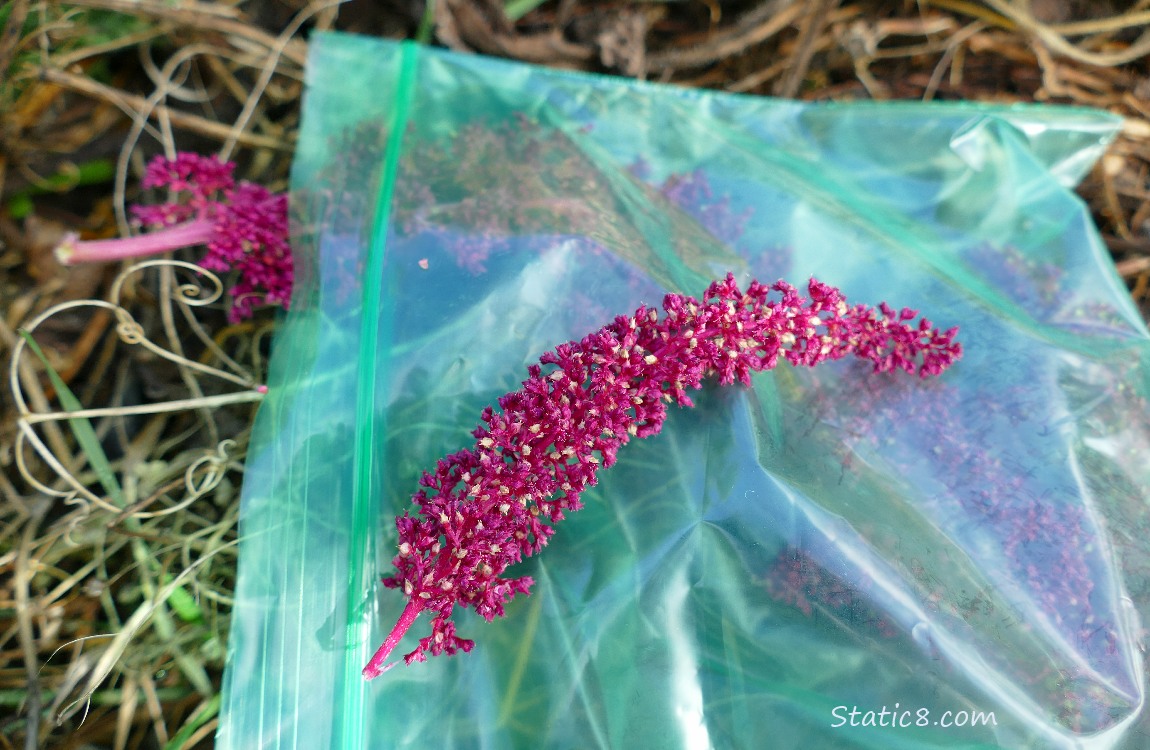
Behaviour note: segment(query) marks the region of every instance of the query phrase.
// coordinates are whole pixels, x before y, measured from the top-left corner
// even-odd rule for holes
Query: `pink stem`
[[[382,644],[362,671],[363,676],[367,679],[373,679],[394,666],[394,663],[383,666],[383,663],[410,627],[416,620],[422,609],[421,601],[417,599],[410,599],[407,604],[399,619]]]
[[[107,262],[142,256],[149,256],[176,249],[205,243],[211,239],[215,225],[211,220],[199,218],[142,235],[124,238],[82,241],[74,234],[69,234],[56,249],[55,253],[58,260],[65,265],[88,262]]]

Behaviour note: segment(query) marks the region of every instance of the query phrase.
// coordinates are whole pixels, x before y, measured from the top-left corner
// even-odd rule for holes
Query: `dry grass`
[[[893,99],[1063,102],[1105,108],[1128,118],[1121,136],[1081,188],[1136,302],[1150,314],[1150,1],[1111,5],[1103,0],[935,0],[916,3],[693,0],[689,2],[512,2],[510,21],[496,1],[438,0],[424,13],[424,3],[312,0],[171,3],[158,0],[12,1],[0,14],[0,346],[6,363],[21,346],[16,330],[40,319],[34,335],[67,389],[57,388],[35,356],[23,355],[0,399],[0,717],[0,748],[164,748],[209,746],[226,641],[235,565],[237,491],[270,319],[229,327],[217,307],[186,291],[187,276],[172,266],[149,267],[117,281],[118,268],[60,268],[49,251],[67,229],[95,237],[127,233],[126,208],[145,159],[156,153],[195,150],[238,160],[241,177],[283,190],[296,134],[308,32],[331,28],[392,36],[429,35],[440,44],[541,63],[735,91],[815,99]],[[115,483],[59,412],[68,391],[93,412],[88,419]]]

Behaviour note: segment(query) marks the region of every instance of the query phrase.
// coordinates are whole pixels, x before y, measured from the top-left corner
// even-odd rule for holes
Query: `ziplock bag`
[[[1150,742],[1144,644],[1148,594],[1148,335],[1073,187],[1119,128],[1117,118],[1092,110],[959,104],[806,104],[675,88],[550,70],[365,38],[324,34],[313,40],[303,128],[295,165],[297,291],[275,342],[269,397],[260,410],[245,479],[236,601],[219,748],[1146,748]],[[673,291],[697,295],[730,270],[740,279],[817,278],[842,288],[849,301],[914,306],[943,328],[958,324],[966,356],[938,380],[879,374],[845,360],[803,372],[785,365],[755,377],[753,387],[703,388],[692,410],[673,410],[661,435],[630,443],[542,553],[509,571],[537,582],[493,624],[457,608],[460,635],[478,641],[471,654],[433,658],[365,683],[359,671],[404,608],[404,596],[378,584],[395,553],[394,517],[409,506],[420,472],[470,442],[482,408],[517,386],[540,354]],[[417,623],[395,653],[410,651],[427,622]]]

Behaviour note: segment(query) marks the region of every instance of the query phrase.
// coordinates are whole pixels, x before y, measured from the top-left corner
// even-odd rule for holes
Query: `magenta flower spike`
[[[595,482],[598,469],[614,465],[618,449],[633,437],[647,437],[660,432],[670,402],[692,407],[687,389],[699,389],[704,378],[717,376],[721,384],[751,384],[751,373],[773,369],[782,357],[793,365],[812,366],[850,354],[871,361],[876,372],[901,370],[924,377],[937,376],[961,356],[961,345],[954,341],[957,328],[941,332],[912,310],[848,305],[838,289],[811,279],[806,299],[784,281],[767,286],[753,280],[744,293],[730,276],[709,286],[702,301],[674,293],[664,297],[662,319],[656,309],[643,307],[579,341],[562,344],[530,367],[522,388],[498,399],[500,410],[485,408],[474,446],[440,459],[434,471],[424,473],[413,499],[419,512],[406,512],[396,520],[399,536],[396,573],[383,579],[384,586],[400,589],[409,600],[400,618],[362,672],[368,680],[391,668],[386,659],[423,612],[432,613],[431,630],[403,660],[408,664],[436,655],[471,651],[475,642],[457,636],[451,617],[455,606],[470,607],[488,621],[504,614],[504,605],[517,594],[530,594],[531,577],[507,578],[501,574],[511,565],[542,550],[554,532],[553,525],[581,507],[580,494]]]
[[[154,255],[185,247],[206,245],[207,251],[200,263],[205,269],[224,272],[236,269],[240,275],[230,291],[233,301],[230,317],[233,322],[251,316],[255,301],[289,306],[293,278],[292,260],[288,243],[287,196],[247,182],[236,183],[232,175],[235,164],[191,153],[179,153],[173,160],[159,155],[148,164],[141,186],[146,189],[167,188],[174,196],[171,201],[155,206],[132,206],[134,220],[156,231],[128,238],[84,241],[70,233],[56,249],[57,259],[65,265],[87,262],[106,262]]]

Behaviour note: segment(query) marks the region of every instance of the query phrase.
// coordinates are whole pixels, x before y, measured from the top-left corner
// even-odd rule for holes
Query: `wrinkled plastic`
[[[257,421],[244,487],[239,572],[219,748],[1148,748],[1144,639],[1149,604],[1150,340],[1081,202],[1070,192],[1116,132],[1118,120],[1095,110],[955,104],[807,104],[638,84],[354,37],[321,34],[312,44],[304,122],[293,178],[298,223],[296,299],[274,347],[270,393]],[[542,553],[517,567],[537,584],[493,624],[457,609],[460,635],[477,639],[474,652],[396,669],[369,683],[359,671],[404,607],[403,595],[378,585],[395,551],[394,519],[437,458],[468,445],[482,408],[516,387],[539,354],[674,290],[697,295],[725,271],[801,283],[811,274],[842,288],[850,301],[916,307],[941,327],[960,326],[966,357],[938,380],[876,375],[846,360],[803,372],[785,366],[756,377],[753,389],[707,387],[692,410],[674,410],[662,434],[629,444]],[[418,622],[396,653],[409,651],[428,626]]]

